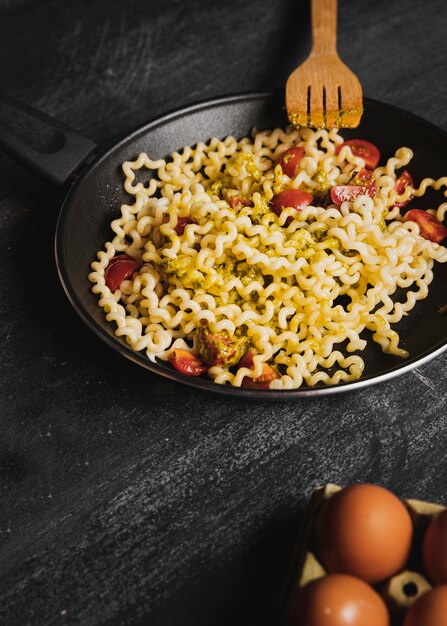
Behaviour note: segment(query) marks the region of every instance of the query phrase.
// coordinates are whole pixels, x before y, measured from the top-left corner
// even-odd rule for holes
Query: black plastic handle
[[[14,99],[7,96],[0,95],[0,148],[15,160],[52,184],[58,186],[65,184],[86,158],[95,151],[96,146],[93,142],[57,120]]]

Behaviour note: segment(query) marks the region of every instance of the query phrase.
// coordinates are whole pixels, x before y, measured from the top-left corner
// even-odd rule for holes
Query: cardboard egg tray
[[[401,626],[406,612],[419,596],[429,590],[432,586],[426,577],[422,563],[422,542],[425,531],[431,520],[435,515],[447,508],[441,505],[417,500],[410,499],[402,501],[409,511],[413,521],[414,529],[413,543],[412,548],[406,569],[379,584],[373,585],[385,601],[389,609],[392,620],[392,626]],[[323,503],[343,487],[330,483],[314,490],[309,502],[305,519],[299,541],[297,545],[287,585],[284,594],[284,607],[286,615],[294,592],[297,587],[301,588],[312,581],[324,576],[328,573],[318,560],[314,552],[313,529],[316,520]]]

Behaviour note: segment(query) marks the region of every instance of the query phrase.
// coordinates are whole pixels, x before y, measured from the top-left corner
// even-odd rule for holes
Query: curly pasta
[[[420,236],[418,223],[404,220],[395,202],[421,196],[429,186],[438,189],[447,186],[447,176],[438,180],[424,179],[417,188],[408,187],[401,197],[396,194],[396,171],[410,163],[412,150],[400,147],[384,166],[374,169],[375,198],[362,195],[338,205],[316,201],[330,186],[347,184],[365,162],[345,146],[335,153],[344,140],[337,131],[288,128],[253,133],[239,141],[232,136],[172,153],[170,160],[152,160],[145,154],[123,164],[125,189],[135,202],[121,206],[121,216],[110,224],[115,235],[98,254],[89,277],[108,321],[116,324],[116,336],[123,337],[135,351],[144,351],[150,360],[166,360],[173,349],[199,350],[200,330],[205,326],[213,335],[239,339],[254,352],[253,368],[211,363],[207,374],[217,383],[241,386],[244,380],[259,378],[267,361],[278,375],[270,382],[270,389],[291,389],[323,383],[331,385],[360,378],[365,366],[360,354],[366,345],[365,328],[386,353],[406,357],[408,353],[399,346],[399,336],[391,327],[427,295],[434,261],[447,262],[447,249]],[[105,271],[111,258],[122,252],[137,260],[141,267],[113,293],[106,284]],[[287,207],[278,215],[271,210],[271,199],[285,188],[304,189],[313,194],[314,202],[300,211]],[[305,150],[297,175],[291,180],[277,163],[285,151],[299,145]],[[406,300],[394,302],[392,297],[398,288],[406,290]],[[136,172],[150,171],[149,182],[138,182]],[[436,215],[442,221],[447,211],[447,201],[438,207]],[[232,203],[230,192],[250,201]]]

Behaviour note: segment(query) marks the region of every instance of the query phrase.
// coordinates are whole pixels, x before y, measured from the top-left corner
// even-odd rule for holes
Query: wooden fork
[[[286,104],[289,120],[295,125],[324,128],[358,127],[363,111],[362,90],[359,80],[351,70],[342,62],[337,53],[336,46],[337,0],[312,0],[312,48],[308,59],[289,76],[286,86]]]

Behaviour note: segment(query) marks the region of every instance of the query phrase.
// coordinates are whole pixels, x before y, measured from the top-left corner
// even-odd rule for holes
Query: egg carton
[[[418,598],[433,587],[425,576],[421,555],[422,540],[426,529],[434,516],[444,510],[445,506],[433,503],[412,499],[402,501],[411,515],[414,531],[412,548],[408,562],[408,568],[379,584],[373,585],[386,603],[392,617],[392,626],[401,626],[405,613]],[[301,588],[314,580],[325,577],[328,573],[316,556],[313,536],[314,524],[323,504],[336,493],[343,488],[338,485],[329,483],[324,486],[316,488],[310,498],[302,531],[296,547],[295,554],[285,591],[283,595],[285,615],[287,614],[292,597],[297,588]]]

